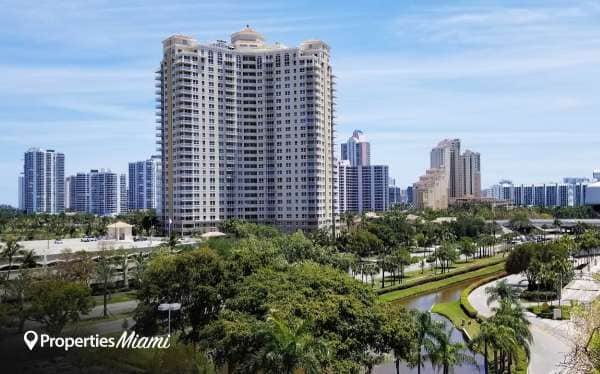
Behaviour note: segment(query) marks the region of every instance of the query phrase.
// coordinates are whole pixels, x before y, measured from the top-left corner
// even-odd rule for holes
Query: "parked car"
[[[54,244],[61,244],[64,242],[62,240],[58,239],[57,238],[54,242]]]

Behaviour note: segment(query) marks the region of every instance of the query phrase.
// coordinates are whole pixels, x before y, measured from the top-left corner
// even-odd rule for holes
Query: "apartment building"
[[[340,213],[349,212],[356,213],[384,211],[389,208],[389,173],[387,165],[374,165],[352,166],[348,160],[342,160],[339,164],[338,178],[339,184],[338,194],[339,208]]]
[[[138,210],[153,209],[160,215],[161,208],[161,178],[162,178],[160,157],[154,156],[147,160],[133,162],[129,163],[128,172],[129,181],[128,196],[128,209],[132,211]]]
[[[371,161],[370,144],[361,130],[355,130],[347,142],[341,144],[341,161],[347,160],[350,166],[366,166],[370,165]]]
[[[93,169],[88,173],[79,173],[69,177],[70,181],[68,191],[71,211],[90,213],[102,216],[114,215],[126,212],[127,193],[126,186],[126,176],[123,174],[120,175],[109,170],[99,169]]]
[[[288,47],[278,43],[268,44],[263,36],[251,28],[246,28],[231,35],[231,40],[201,45],[191,36],[175,35],[163,41],[163,58],[156,76],[158,149],[161,155],[163,196],[162,201],[162,219],[165,226],[172,223],[172,229],[186,234],[210,229],[227,218],[241,218],[256,222],[274,224],[287,230],[324,228],[332,226],[335,212],[336,167],[333,151],[334,140],[333,125],[333,75],[330,63],[330,47],[320,40],[305,41],[296,47]]]
[[[427,170],[425,174],[421,176],[417,182],[413,184],[412,197],[415,208],[420,209],[432,209],[434,210],[447,209],[449,200],[448,193],[449,177],[447,168],[433,168]]]
[[[51,149],[46,150],[35,148],[30,148],[24,155],[24,164],[22,186],[20,190],[23,195],[22,201],[23,209],[28,213],[59,213],[64,211],[64,197],[65,193],[64,186],[64,176],[65,158],[64,154]]]

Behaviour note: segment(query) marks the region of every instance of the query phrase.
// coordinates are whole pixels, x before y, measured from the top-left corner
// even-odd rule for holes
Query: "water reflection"
[[[423,295],[400,301],[399,303],[410,309],[414,309],[422,311],[429,311],[434,304],[448,302],[458,300],[462,291],[470,284],[478,279],[474,279],[448,287],[433,293]],[[478,365],[467,364],[455,367],[454,374],[462,374],[485,373],[483,365],[483,356],[476,353],[475,358]],[[389,362],[376,367],[373,372],[376,374],[395,374],[395,368],[393,362]],[[452,341],[466,343],[461,332],[453,327],[452,328]],[[437,372],[428,361],[420,372],[423,374],[433,374]],[[401,362],[400,367],[400,373],[417,373],[417,368],[410,368]],[[445,322],[448,326],[452,326],[450,321],[443,317],[433,313],[432,319]]]

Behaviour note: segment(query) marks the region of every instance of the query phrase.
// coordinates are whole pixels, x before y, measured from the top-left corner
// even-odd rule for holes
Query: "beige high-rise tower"
[[[157,74],[158,141],[162,159],[163,217],[165,228],[186,234],[210,229],[225,219],[236,217],[256,222],[275,224],[287,230],[325,228],[331,225],[335,208],[334,194],[333,75],[329,61],[330,49],[326,43],[316,40],[303,42],[299,47],[287,47],[280,44],[267,45],[262,35],[247,27],[241,31],[233,34],[230,42],[220,41],[210,44],[200,44],[190,36],[174,35],[163,41],[163,59]]]

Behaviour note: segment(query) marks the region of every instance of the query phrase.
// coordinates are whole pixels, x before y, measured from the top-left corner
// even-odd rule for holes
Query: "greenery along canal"
[[[473,278],[433,291],[416,296],[398,300],[393,302],[402,304],[407,308],[422,311],[429,311],[436,304],[445,303],[459,300],[462,291],[471,284],[487,276],[483,276],[478,278]],[[475,359],[478,365],[468,364],[463,364],[454,368],[454,373],[459,374],[484,373],[483,356],[479,354],[475,354]],[[395,374],[394,362],[389,362],[376,367],[373,373],[380,374]],[[460,342],[467,344],[462,332],[457,329],[452,327],[452,340],[455,342]],[[427,361],[424,368],[420,372],[424,374],[433,374],[438,372]],[[409,368],[406,364],[401,362],[400,373],[417,373],[417,368]],[[450,321],[444,317],[433,313],[432,318],[439,321],[443,321],[447,326],[453,326]]]

